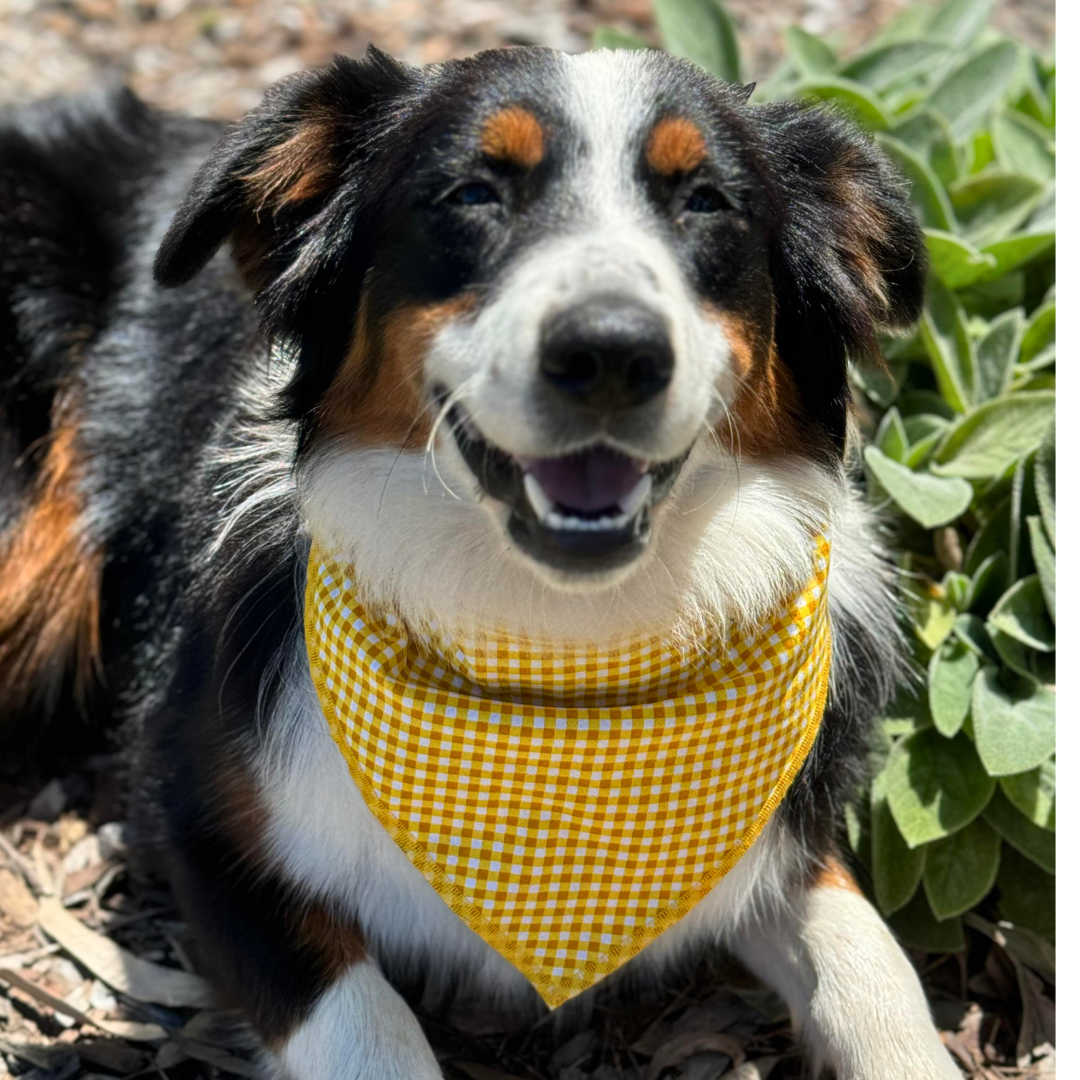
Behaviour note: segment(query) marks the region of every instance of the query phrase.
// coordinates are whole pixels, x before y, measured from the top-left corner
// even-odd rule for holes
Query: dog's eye
[[[731,202],[722,192],[712,186],[699,186],[691,192],[685,203],[685,209],[693,213],[714,213],[731,208]]]
[[[472,181],[463,184],[454,189],[447,197],[447,201],[456,204],[466,206],[475,206],[496,203],[500,201],[498,193],[492,185],[482,181]]]

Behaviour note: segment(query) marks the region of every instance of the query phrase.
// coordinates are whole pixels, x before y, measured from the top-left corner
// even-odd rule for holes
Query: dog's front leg
[[[369,958],[354,964],[324,991],[304,1020],[273,1052],[278,1080],[441,1080],[442,1073],[414,1014]]]
[[[747,924],[732,938],[731,947],[747,966],[786,999],[796,1025],[808,1045],[817,1069],[832,1068],[839,1080],[958,1080],[960,1074],[939,1038],[917,975],[887,927],[839,863],[833,863],[801,892]]]

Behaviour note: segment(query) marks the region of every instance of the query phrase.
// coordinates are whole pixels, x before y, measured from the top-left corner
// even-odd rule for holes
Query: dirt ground
[[[59,93],[79,92],[108,78],[125,78],[142,96],[163,107],[218,118],[233,118],[256,104],[267,85],[294,70],[326,62],[335,52],[358,56],[370,42],[413,63],[437,61],[504,44],[541,44],[571,51],[587,49],[595,26],[608,23],[649,37],[653,32],[651,0],[321,0],[317,3],[279,0],[0,0],[0,103]],[[870,39],[908,0],[728,0],[727,5],[738,26],[749,78],[765,76],[782,52],[782,29],[795,21],[811,32],[830,34],[845,48],[855,48]],[[1054,0],[1000,0],[994,20],[999,27],[1045,49],[1054,32]]]
[[[30,1080],[104,1080],[115,1076],[183,1080],[256,1075],[246,1032],[196,975],[199,955],[166,891],[131,860],[123,818],[124,769],[120,756],[106,752],[46,775],[0,777],[0,1075]],[[62,92],[79,92],[109,79],[125,79],[144,97],[162,107],[228,119],[255,105],[267,84],[301,67],[320,64],[336,53],[358,55],[371,42],[413,63],[430,62],[504,44],[539,43],[573,51],[587,48],[595,26],[609,23],[650,38],[653,32],[650,0],[324,0],[300,3],[283,0],[56,0],[0,0],[0,104]],[[521,1031],[504,1031],[495,1019],[470,1008],[424,1019],[447,1076],[461,1080],[790,1080],[806,1074],[780,1002],[737,970],[719,963],[702,967],[647,1002],[607,1002],[590,1017],[546,1021]],[[968,1077],[990,1080],[1054,1076],[1052,962],[1042,970],[1046,983],[1013,964],[1004,939],[972,930],[970,950],[962,956],[914,956],[928,989],[943,1038]],[[782,28],[793,21],[853,48],[870,38],[906,0],[727,0],[740,29],[749,78],[766,75],[782,50]],[[998,26],[1044,49],[1052,43],[1054,0],[1003,0],[994,19]]]

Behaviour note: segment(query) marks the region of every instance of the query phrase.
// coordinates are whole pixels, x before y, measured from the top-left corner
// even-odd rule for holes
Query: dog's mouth
[[[547,457],[527,458],[511,455],[484,439],[467,415],[455,406],[447,416],[460,452],[486,494],[506,504],[510,510],[508,529],[512,540],[532,559],[561,570],[593,573],[626,565],[644,553],[650,534],[653,508],[668,495],[690,451],[673,460],[657,463],[629,455],[600,442],[569,454]]]

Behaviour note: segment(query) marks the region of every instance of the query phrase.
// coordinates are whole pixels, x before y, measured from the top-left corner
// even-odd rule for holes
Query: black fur
[[[292,442],[279,466],[285,475],[311,435],[314,412],[344,357],[363,288],[371,290],[380,310],[493,284],[509,262],[564,219],[564,164],[579,148],[568,131],[532,177],[490,172],[518,213],[481,218],[433,198],[476,152],[466,135],[482,111],[504,100],[525,100],[542,116],[559,112],[549,92],[553,55],[537,49],[486,54],[432,71],[407,68],[372,49],[367,58],[286,79],[243,121],[227,129],[155,113],[123,91],[84,102],[54,101],[0,117],[0,529],[22,514],[58,393],[76,402],[85,534],[105,553],[101,618],[103,681],[98,703],[131,737],[136,773],[144,779],[139,815],[152,824],[177,894],[221,981],[268,1039],[280,1035],[305,1012],[326,980],[326,959],[295,943],[293,932],[309,909],[231,835],[222,801],[246,769],[244,754],[279,689],[282,654],[300,620],[296,586],[305,554],[293,505],[269,502],[253,532],[237,531],[222,549],[211,548],[227,509],[222,491],[235,481],[222,461],[238,448],[242,424],[284,425]],[[669,234],[703,296],[771,326],[776,296],[776,337],[811,418],[830,436],[836,461],[843,447],[847,354],[872,352],[874,324],[912,319],[920,304],[922,260],[918,233],[891,165],[845,122],[798,106],[748,106],[743,88],[725,89],[687,65],[673,60],[656,92],[657,111],[687,107],[709,134],[716,163],[708,180],[730,197],[732,211]],[[842,705],[832,703],[815,753],[787,802],[787,817],[825,846],[862,749],[862,730],[877,697],[869,686]],[[278,211],[252,204],[242,180],[312,117],[328,126],[328,187]],[[884,308],[859,277],[842,202],[831,188],[841,167],[888,222],[888,234],[868,238],[887,285]],[[297,365],[290,387],[277,399],[266,379],[253,403],[244,395],[270,364],[270,341]],[[657,184],[653,192],[660,219],[682,192]],[[218,248],[231,240],[243,275]]]

